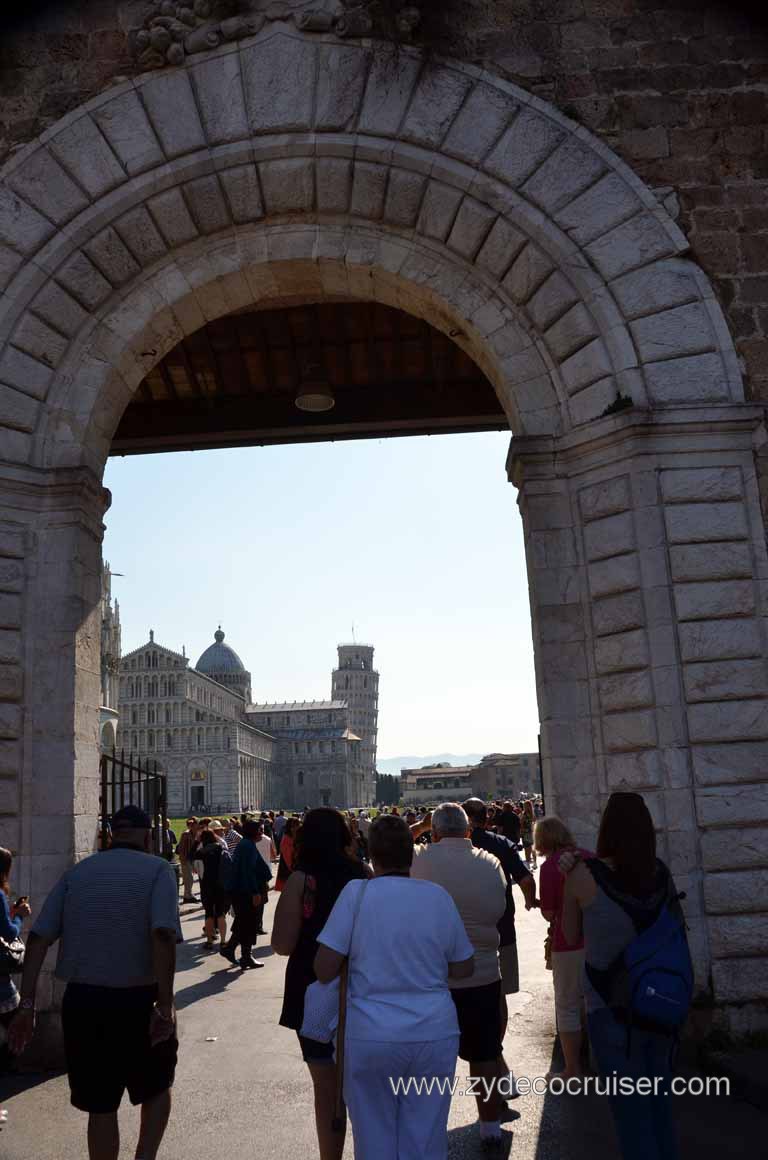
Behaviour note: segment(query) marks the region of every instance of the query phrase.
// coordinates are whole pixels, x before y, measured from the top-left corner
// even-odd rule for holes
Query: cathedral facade
[[[247,809],[312,807],[318,805],[371,805],[374,799],[378,693],[378,675],[373,669],[372,646],[339,645],[339,665],[332,675],[332,700],[283,703],[252,703],[250,674],[220,628],[193,668],[186,654],[157,643],[152,630],[146,643],[120,659],[117,748],[155,762],[168,779],[168,815],[239,812]]]

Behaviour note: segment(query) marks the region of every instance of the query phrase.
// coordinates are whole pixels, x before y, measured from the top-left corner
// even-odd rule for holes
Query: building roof
[[[343,700],[333,700],[331,701],[310,701],[286,703],[274,703],[252,704],[247,707],[247,713],[280,712],[285,713],[318,710],[347,709],[347,702]]]
[[[361,739],[349,730],[341,726],[327,726],[297,728],[270,728],[268,735],[273,736],[275,740],[285,742],[318,740],[322,741],[329,740],[337,740],[360,741]]]
[[[230,646],[224,643],[225,635],[220,626],[214,635],[215,643],[209,646],[200,657],[195,667],[197,671],[209,675],[231,673],[246,673],[245,667],[238,655]]]
[[[408,779],[439,778],[443,779],[458,776],[465,776],[476,771],[478,767],[473,765],[458,767],[446,765],[438,765],[434,766],[415,769],[402,769],[401,776]]]

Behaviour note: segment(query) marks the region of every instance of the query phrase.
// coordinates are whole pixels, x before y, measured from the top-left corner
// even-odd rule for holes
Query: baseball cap
[[[149,831],[152,827],[152,823],[148,814],[138,806],[130,804],[123,807],[114,814],[111,822],[112,830],[129,829],[145,829]]]

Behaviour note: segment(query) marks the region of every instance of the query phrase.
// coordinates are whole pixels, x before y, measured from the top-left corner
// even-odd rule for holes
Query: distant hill
[[[414,768],[441,763],[449,763],[454,766],[474,765],[481,761],[484,754],[467,754],[463,755],[445,754],[423,756],[401,756],[377,760],[377,768],[379,773],[399,775],[402,768]]]

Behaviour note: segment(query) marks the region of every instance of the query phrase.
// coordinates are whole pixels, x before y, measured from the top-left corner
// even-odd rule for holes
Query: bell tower
[[[361,740],[362,761],[365,789],[371,803],[375,799],[376,763],[378,721],[378,700],[379,674],[373,667],[374,646],[353,643],[338,645],[338,666],[332,673],[332,699],[346,701],[349,707],[349,727]]]

